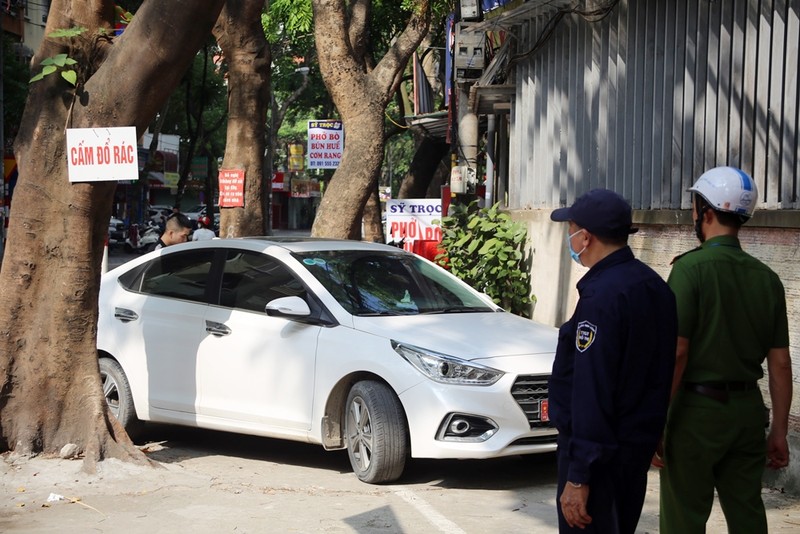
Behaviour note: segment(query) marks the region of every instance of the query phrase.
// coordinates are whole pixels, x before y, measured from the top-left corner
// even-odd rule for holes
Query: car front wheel
[[[140,429],[141,424],[136,415],[129,383],[125,374],[121,367],[115,360],[108,358],[101,358],[99,361],[100,375],[104,396],[111,411],[132,439]]]
[[[345,418],[345,432],[349,459],[356,476],[364,482],[374,484],[391,482],[399,478],[403,471],[408,451],[408,431],[405,416],[399,400],[393,391],[385,384],[375,381],[362,381],[353,385],[347,398]]]

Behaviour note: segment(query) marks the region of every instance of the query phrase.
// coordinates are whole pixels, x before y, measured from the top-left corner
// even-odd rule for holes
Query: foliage
[[[508,214],[500,211],[499,204],[486,208],[477,209],[477,200],[468,205],[451,205],[452,214],[441,219],[442,247],[445,251],[436,257],[436,261],[468,284],[490,296],[498,305],[511,312],[524,317],[531,317],[531,305],[535,298],[530,295],[531,281],[528,256],[526,252],[527,230],[524,225],[514,222]]]
[[[67,54],[57,54],[57,55],[43,59],[41,63],[42,71],[30,79],[29,84],[43,79],[44,77],[59,71],[62,77],[73,86],[77,86],[78,72],[72,67],[79,63]],[[66,29],[59,29],[52,32],[47,36],[53,38],[65,38],[72,39],[80,36],[88,30],[83,27],[75,27]]]
[[[392,198],[397,198],[401,183],[403,179],[409,171],[412,159],[415,151],[414,140],[409,130],[405,130],[398,135],[393,136],[387,140],[385,150],[385,155],[382,166],[380,184],[384,186],[391,186]]]
[[[211,40],[206,43],[208,53],[199,53],[195,55],[192,65],[185,74],[181,83],[171,95],[169,105],[166,111],[161,133],[179,135],[182,143],[181,149],[182,153],[186,150],[201,114],[205,130],[221,125],[212,132],[205,132],[209,137],[206,141],[209,146],[217,148],[220,156],[225,145],[226,135],[225,120],[227,116],[227,89],[223,75],[226,65],[217,65],[214,60],[218,50]]]
[[[296,36],[307,33],[312,32],[313,14],[311,0],[272,0],[269,5],[268,13],[264,16],[263,21],[267,38],[271,43],[276,41],[280,35],[287,35]]]

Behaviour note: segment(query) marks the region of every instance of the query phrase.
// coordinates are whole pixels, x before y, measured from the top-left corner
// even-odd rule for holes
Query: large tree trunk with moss
[[[397,38],[388,52],[374,68],[370,70],[367,44],[371,2],[367,0],[355,0],[346,4],[343,0],[313,0],[316,45],[323,79],[342,118],[345,134],[345,147],[340,165],[327,188],[312,228],[312,236],[361,239],[361,216],[368,198],[376,186],[383,156],[384,142],[384,114],[386,106],[394,93],[410,57],[428,30],[430,19],[430,0],[418,0],[404,30]]]
[[[269,103],[270,63],[270,53],[261,23],[261,10],[269,2],[250,0],[228,0],[214,29],[214,34],[229,65],[228,82],[229,89],[227,142],[222,170],[245,170],[244,207],[220,208],[220,237],[233,237],[264,234],[264,192],[262,188],[264,168],[266,111]]]
[[[146,461],[108,411],[100,382],[96,351],[97,303],[101,262],[116,182],[68,183],[65,128],[135,126],[140,136],[176,85],[219,14],[223,1],[175,0],[167,3],[145,2],[122,36],[109,40],[99,30],[113,31],[115,5],[109,1],[74,2],[54,0],[49,13],[47,32],[79,26],[89,28],[80,39],[46,38],[33,61],[36,73],[42,60],[63,52],[80,61],[77,91],[56,74],[33,83],[15,146],[19,172],[10,218],[7,246],[0,276],[0,448],[24,454],[57,453],[66,443],[74,443],[85,456],[84,467],[90,471],[101,458],[113,457]]]

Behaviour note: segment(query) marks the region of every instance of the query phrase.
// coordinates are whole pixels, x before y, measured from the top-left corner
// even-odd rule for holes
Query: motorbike
[[[153,251],[160,237],[161,229],[159,225],[152,221],[143,225],[135,224],[130,225],[124,247],[127,252],[139,252],[143,253]]]

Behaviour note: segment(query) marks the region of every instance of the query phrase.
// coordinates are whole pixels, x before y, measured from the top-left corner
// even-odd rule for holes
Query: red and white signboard
[[[413,244],[416,240],[441,242],[441,229],[439,225],[432,222],[442,218],[442,204],[441,199],[391,199],[386,202],[386,234],[387,242],[403,242],[404,248],[413,251]]]
[[[338,168],[341,159],[344,146],[344,134],[342,121],[338,120],[310,120],[308,123],[308,168],[311,169],[317,168],[324,169]]]
[[[66,130],[68,178],[70,182],[82,182],[135,180],[139,179],[136,127],[110,127],[108,128],[75,128]]]
[[[219,171],[219,207],[244,207],[244,189],[245,171],[242,169],[222,170]]]

